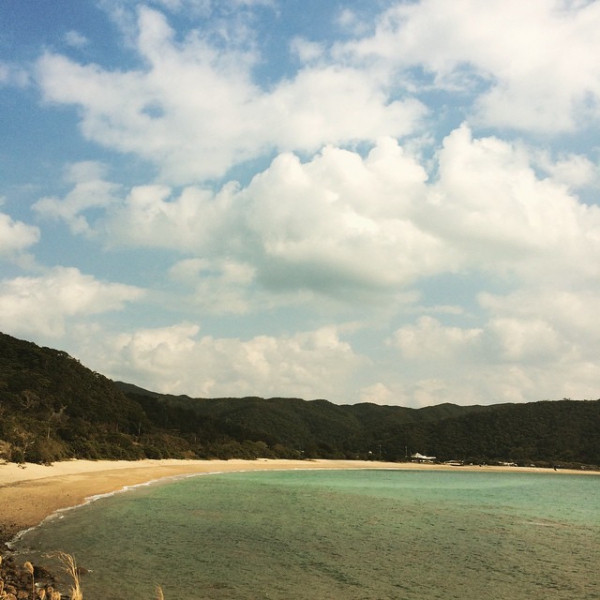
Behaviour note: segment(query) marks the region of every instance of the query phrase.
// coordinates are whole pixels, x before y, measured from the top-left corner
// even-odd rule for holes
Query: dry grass
[[[66,573],[69,575],[73,583],[70,590],[70,594],[71,600],[83,600],[83,595],[80,584],[79,572],[77,566],[75,558],[73,555],[63,552],[59,552],[51,556],[58,558],[62,564]],[[59,592],[53,591],[45,599],[40,597],[40,600],[61,600],[61,596]],[[163,591],[160,585],[156,585],[156,596],[157,600],[165,600]],[[25,563],[25,567],[31,574],[33,580],[33,567],[30,563]],[[31,571],[26,565],[31,565]]]
[[[35,585],[34,568],[31,562],[27,561],[26,561],[23,566],[26,571],[30,573],[31,577],[32,594],[32,598],[36,598],[35,589]]]
[[[83,596],[80,584],[79,574],[74,556],[64,552],[60,552],[55,555],[63,565],[65,572],[70,576],[72,583],[70,590],[70,594],[71,600],[83,600]]]
[[[83,595],[80,584],[79,572],[77,566],[75,558],[73,555],[63,552],[59,552],[50,556],[57,558],[62,564],[65,571],[69,576],[73,582],[70,591],[70,596],[71,600],[83,600]],[[40,600],[61,600],[60,592],[52,590],[48,596],[44,595]],[[161,585],[156,585],[156,600],[165,600]],[[33,566],[27,562],[24,566],[31,574],[33,582]],[[36,597],[34,587],[34,598]]]

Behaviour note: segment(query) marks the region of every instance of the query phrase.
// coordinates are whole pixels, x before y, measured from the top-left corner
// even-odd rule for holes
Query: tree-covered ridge
[[[418,409],[370,404],[337,405],[325,400],[307,401],[295,398],[228,398],[202,399],[157,394],[126,383],[116,383],[85,367],[65,353],[0,334],[0,458],[16,461],[50,462],[70,458],[92,458],[129,459],[175,457],[204,458],[228,458],[232,457],[331,458],[406,460],[415,452],[437,456],[438,460],[458,460],[470,462],[508,461],[523,464],[600,464],[600,401],[575,401],[569,400],[483,406],[462,406],[447,404]]]

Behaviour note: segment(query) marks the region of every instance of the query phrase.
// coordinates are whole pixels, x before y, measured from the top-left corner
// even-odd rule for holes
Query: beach
[[[273,459],[243,460],[234,459],[230,460],[184,460],[100,461],[76,460],[60,462],[49,466],[34,464],[19,465],[10,463],[0,465],[0,542],[2,546],[21,531],[36,526],[56,511],[85,503],[87,499],[160,479],[206,473],[271,470],[320,469],[414,469],[511,471],[554,472],[546,469],[511,467],[448,466],[448,465],[339,460],[285,460]],[[580,474],[585,472],[571,471]]]

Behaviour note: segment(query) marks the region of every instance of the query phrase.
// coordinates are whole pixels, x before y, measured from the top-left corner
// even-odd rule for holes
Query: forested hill
[[[478,462],[508,461],[524,464],[600,465],[600,401],[560,401],[482,406],[462,406],[446,404],[419,409],[369,404],[339,405],[323,400],[254,397],[205,399],[163,395],[124,383],[116,383],[85,367],[65,353],[0,334],[0,460],[50,462],[70,458],[130,459],[172,457],[207,458],[246,458],[269,457],[292,458],[352,458],[406,461],[415,452],[436,456],[440,461],[455,460]]]

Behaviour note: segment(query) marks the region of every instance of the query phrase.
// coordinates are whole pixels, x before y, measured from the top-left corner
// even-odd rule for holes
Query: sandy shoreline
[[[253,461],[241,460],[146,460],[133,462],[129,461],[94,461],[78,460],[56,463],[51,466],[28,464],[23,467],[12,463],[0,465],[0,549],[20,531],[33,527],[58,510],[82,504],[88,497],[114,492],[129,486],[139,485],[154,480],[191,474],[259,470],[324,469],[375,469],[382,468],[403,470],[412,469],[464,470],[518,472],[553,472],[546,469],[503,467],[455,467],[451,466],[340,460],[317,460],[303,461],[261,459]],[[596,474],[600,473],[561,470],[559,473]]]

